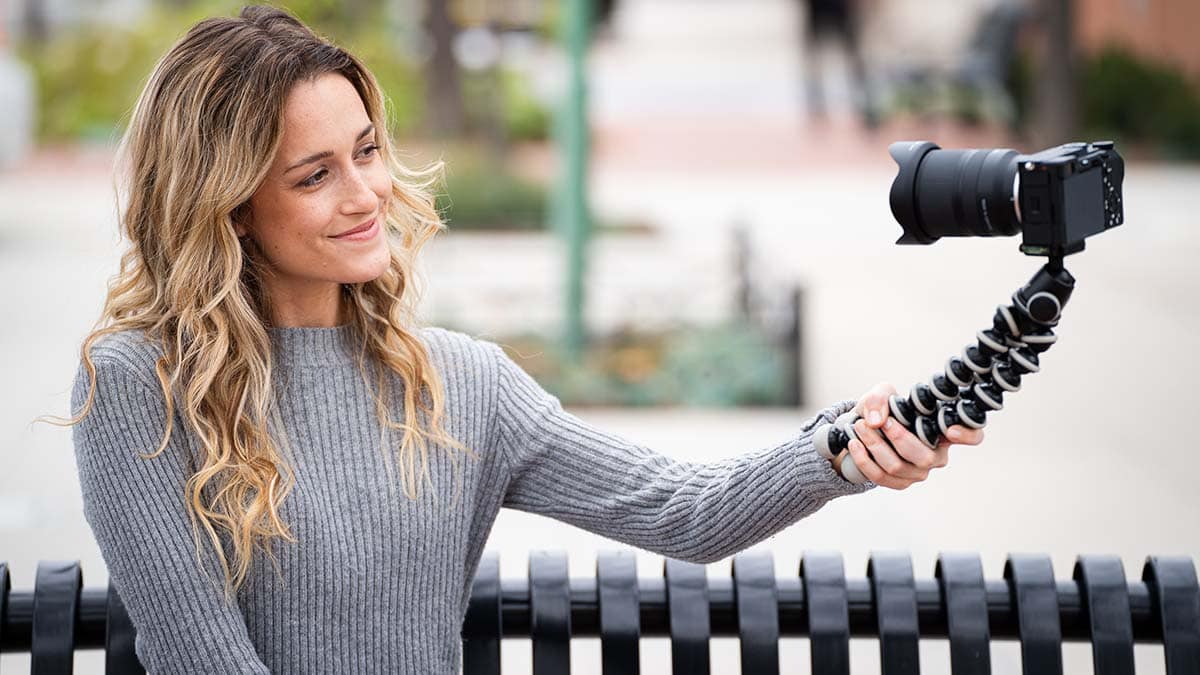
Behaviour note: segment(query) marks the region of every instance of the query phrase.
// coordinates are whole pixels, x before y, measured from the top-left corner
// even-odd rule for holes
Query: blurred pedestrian
[[[843,51],[849,65],[851,93],[854,98],[854,103],[865,126],[874,128],[879,123],[860,41],[859,4],[863,0],[801,0],[805,27],[802,52],[804,63],[806,100],[809,114],[816,119],[823,119],[827,114],[827,105],[823,81],[823,49],[827,48],[829,42],[835,42]]]

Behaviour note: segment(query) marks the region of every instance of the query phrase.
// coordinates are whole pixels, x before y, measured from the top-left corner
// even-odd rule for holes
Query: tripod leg
[[[1074,287],[1074,280],[1058,260],[1052,260],[1036,273],[1027,284],[1012,295],[1012,305],[997,307],[991,327],[976,333],[976,343],[965,348],[961,356],[948,359],[942,373],[935,374],[928,383],[915,384],[907,398],[895,394],[888,400],[891,416],[933,450],[952,426],[960,425],[975,429],[985,428],[988,413],[1003,409],[1003,394],[1020,390],[1022,376],[1040,371],[1040,355],[1057,341],[1053,330]],[[859,485],[867,480],[848,453],[849,442],[858,437],[852,426],[859,416],[851,411],[838,417],[833,424],[820,426],[813,435],[814,444],[821,455],[839,464],[842,476]]]

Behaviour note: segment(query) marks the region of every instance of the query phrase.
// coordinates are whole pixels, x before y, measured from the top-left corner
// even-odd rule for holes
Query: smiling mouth
[[[376,217],[352,229],[333,236],[332,238],[339,238],[363,232],[370,229],[375,223],[378,217]]]

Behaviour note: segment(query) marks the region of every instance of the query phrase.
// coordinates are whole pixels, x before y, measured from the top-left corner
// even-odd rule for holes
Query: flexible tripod
[[[1053,256],[1013,297],[1011,305],[998,305],[991,327],[976,333],[977,342],[966,347],[960,355],[948,359],[943,373],[935,374],[928,383],[914,384],[907,399],[893,394],[889,400],[890,415],[932,450],[950,427],[960,424],[977,430],[985,427],[987,412],[1002,410],[1004,394],[1020,390],[1022,376],[1040,371],[1039,355],[1049,349],[1057,339],[1052,329],[1057,323],[1074,287],[1074,278],[1063,266],[1061,257]],[[818,453],[832,461],[857,437],[852,425],[861,416],[850,410],[832,423],[819,426],[813,437]],[[863,484],[867,479],[848,454],[841,464],[842,475],[852,483]]]

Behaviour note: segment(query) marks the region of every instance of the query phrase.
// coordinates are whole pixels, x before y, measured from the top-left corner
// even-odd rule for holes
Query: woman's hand
[[[897,391],[888,382],[876,385],[860,398],[853,411],[863,418],[855,422],[854,429],[860,440],[852,440],[849,445],[834,461],[835,468],[841,473],[841,463],[849,455],[865,477],[878,485],[900,490],[927,478],[931,469],[943,467],[947,465],[949,449],[952,444],[979,445],[983,439],[983,431],[957,425],[949,428],[949,438],[940,439],[936,448],[931,450],[913,434],[896,421],[890,418],[889,397]]]

